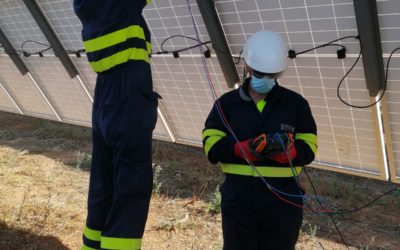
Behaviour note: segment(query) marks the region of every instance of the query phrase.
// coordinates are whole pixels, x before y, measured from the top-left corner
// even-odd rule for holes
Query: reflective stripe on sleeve
[[[152,50],[152,46],[151,42],[147,42],[146,40],[146,46],[148,54],[151,54]]]
[[[224,137],[228,136],[227,135],[225,132],[215,129],[207,129],[202,132],[202,137],[203,141],[205,139],[204,145],[204,149],[206,153],[207,156],[212,147],[220,140]]]
[[[208,156],[208,154],[211,149],[217,142],[223,138],[224,137],[216,136],[211,136],[207,138],[204,145],[204,149],[207,156]]]
[[[104,237],[105,236],[101,237],[101,248],[104,249],[110,249],[129,250],[137,250],[141,248],[141,243],[142,239],[138,238],[124,238]]]
[[[264,177],[292,177],[294,176],[293,169],[289,167],[282,167],[262,166],[256,166],[257,171]],[[222,170],[224,173],[240,175],[248,176],[259,177],[258,173],[254,170],[252,166],[247,165],[222,163],[221,166]],[[300,172],[301,172],[302,168],[301,166],[296,166],[295,168],[297,176]]]
[[[301,140],[308,144],[308,145],[314,154],[314,156],[317,152],[317,137],[315,134],[309,133],[296,133],[295,138],[297,140]]]
[[[203,131],[202,136],[203,141],[206,137],[211,136],[217,136],[224,137],[228,135],[224,132],[220,130],[214,129],[207,129]]]

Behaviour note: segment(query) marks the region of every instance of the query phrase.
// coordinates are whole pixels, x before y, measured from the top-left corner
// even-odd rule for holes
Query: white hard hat
[[[243,57],[247,65],[253,69],[257,71],[264,73],[277,73],[281,72],[286,69],[287,65],[287,59],[288,51],[285,43],[281,36],[275,32],[271,31],[260,31],[255,33],[249,38],[244,46],[243,51]]]

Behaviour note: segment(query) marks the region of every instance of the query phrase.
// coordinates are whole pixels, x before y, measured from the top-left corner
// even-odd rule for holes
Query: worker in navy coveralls
[[[74,0],[74,9],[83,26],[82,35],[83,43],[90,65],[97,74],[97,80],[95,89],[92,118],[93,134],[93,153],[88,196],[88,213],[83,235],[83,249],[140,249],[149,207],[152,190],[152,153],[151,148],[152,134],[157,118],[157,106],[159,95],[153,90],[149,55],[151,51],[150,33],[142,15],[143,9],[151,0]]]
[[[243,55],[249,76],[240,87],[225,94],[216,102],[207,119],[202,135],[204,148],[210,162],[215,163],[220,162],[225,178],[221,188],[222,200],[221,204],[224,250],[294,250],[302,222],[302,207],[301,188],[293,177],[299,174],[303,166],[312,162],[317,151],[317,129],[308,102],[300,95],[279,85],[276,79],[287,67],[287,51],[284,41],[276,32],[262,31],[254,34],[247,40],[243,50]],[[258,176],[263,176],[269,185],[283,192],[298,196],[288,196],[278,194],[283,198],[300,206],[300,208],[289,204],[276,196]],[[273,148],[271,145],[273,140],[278,147]],[[279,147],[279,140],[284,141]],[[254,164],[256,172],[250,164]],[[228,129],[228,123],[233,130]]]

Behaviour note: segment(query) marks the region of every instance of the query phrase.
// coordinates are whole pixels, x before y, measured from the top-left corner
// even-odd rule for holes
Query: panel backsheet
[[[14,100],[21,109],[25,115],[29,115],[42,117],[54,119],[55,117],[53,112],[37,88],[32,81],[27,75],[23,76],[13,63],[9,57],[5,56],[0,56],[0,81],[8,91]]]
[[[85,125],[91,125],[91,108],[92,104],[90,100],[83,90],[82,87],[76,79],[71,79],[59,60],[55,57],[48,56],[44,59],[39,57],[29,57],[24,60],[35,78],[42,86],[48,97],[63,120],[76,123],[81,123]]]
[[[14,105],[4,89],[1,84],[3,83],[0,80],[0,108],[3,110],[10,112],[18,112],[16,106]]]
[[[203,66],[201,62],[201,58],[185,57],[177,59],[169,57],[153,57],[152,60],[154,86],[157,91],[163,98],[161,102],[164,108],[166,114],[176,134],[178,140],[201,143],[201,132],[204,127],[204,123],[213,103],[211,92],[205,75]],[[207,64],[210,71],[210,76],[214,84],[218,95],[228,90],[226,83],[220,70],[216,58],[207,59]]]

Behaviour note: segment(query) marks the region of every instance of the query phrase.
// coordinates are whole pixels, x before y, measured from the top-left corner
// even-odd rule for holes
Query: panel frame
[[[159,101],[158,105],[157,112],[161,119],[163,124],[166,129],[170,139],[174,144],[177,140],[176,134],[172,127],[170,122],[167,116],[166,115],[162,104]]]
[[[395,159],[394,153],[394,149],[392,143],[392,131],[390,125],[390,119],[387,102],[387,97],[388,96],[384,95],[381,100],[382,104],[382,117],[385,134],[385,139],[387,151],[387,155],[390,172],[390,180],[395,183],[400,183],[400,174],[398,177],[397,175]]]

